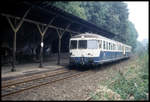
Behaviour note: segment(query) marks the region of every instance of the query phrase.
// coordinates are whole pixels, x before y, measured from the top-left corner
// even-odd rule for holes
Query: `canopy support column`
[[[53,22],[57,15],[54,17],[53,18],[49,23],[49,24],[48,23],[44,29],[44,25],[40,25],[42,26],[41,28],[39,24],[37,24],[37,27],[41,35],[41,42],[40,45],[41,43],[40,54],[40,63],[39,68],[42,68],[43,67],[42,62],[43,64],[43,53],[44,41],[43,43],[44,36],[46,32],[47,31],[50,24]]]
[[[57,29],[56,28],[58,35],[59,39],[58,50],[58,55],[57,64],[60,65],[60,60],[61,48],[61,41],[62,37],[66,30],[67,29],[69,28],[71,24],[68,24],[64,31],[62,33],[61,30]]]
[[[14,32],[13,45],[13,55],[12,68],[11,70],[12,72],[17,70],[15,68],[16,56],[16,38],[17,34],[16,36],[17,33],[24,21],[24,19],[27,15],[29,12],[31,8],[29,8],[25,13],[23,17],[21,19],[18,25],[16,25],[16,19],[15,17],[15,22],[14,26],[13,24],[9,17],[7,15],[6,17],[11,27]]]

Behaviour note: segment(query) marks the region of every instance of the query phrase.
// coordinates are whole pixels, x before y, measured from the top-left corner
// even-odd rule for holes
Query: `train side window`
[[[102,48],[102,40],[99,40],[99,48]]]
[[[119,50],[119,47],[117,43],[117,50]]]
[[[122,46],[120,44],[120,49],[122,52]]]
[[[102,48],[102,40],[100,40],[100,48]]]
[[[105,40],[105,48],[107,51],[107,42]]]
[[[107,49],[107,44],[105,40],[105,49]]]
[[[115,44],[113,44],[113,50],[115,50]]]
[[[114,44],[113,42],[112,49],[113,51],[114,49]]]
[[[107,50],[109,50],[109,43],[107,41]]]
[[[108,51],[109,49],[109,41],[108,43]]]
[[[120,52],[121,50],[121,44],[120,46]]]
[[[119,45],[119,49],[121,52],[121,45]]]
[[[105,42],[105,49],[107,49],[106,40]]]
[[[120,49],[122,52],[122,46],[120,44]]]
[[[116,44],[116,50],[118,50],[118,44]]]
[[[109,43],[109,51],[110,49],[110,41]]]
[[[103,49],[105,49],[105,41],[103,41]]]
[[[106,48],[108,51],[108,42],[106,42]]]
[[[112,42],[111,44],[111,51],[112,49]]]
[[[105,49],[107,49],[106,40],[105,42]]]
[[[113,50],[115,50],[115,44],[113,44]]]

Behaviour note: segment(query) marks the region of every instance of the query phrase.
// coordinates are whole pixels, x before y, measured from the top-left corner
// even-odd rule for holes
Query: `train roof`
[[[80,37],[84,36],[84,38],[99,38],[103,37],[97,34],[89,33],[85,32],[87,33],[82,33],[71,37],[74,38],[82,38]]]
[[[82,36],[84,36],[84,38],[101,38],[101,39],[107,39],[108,40],[114,41],[114,40],[110,39],[110,38],[105,37],[98,34],[90,33],[89,32],[82,33],[71,37],[71,38],[82,38]],[[118,41],[115,41],[115,42],[118,42]],[[119,43],[120,43],[120,42]]]
[[[82,33],[71,37],[72,38],[82,38],[83,35],[85,39],[86,38],[100,38],[110,40],[114,42],[119,43],[125,45],[129,47],[132,47],[126,44],[121,43],[121,42],[110,39],[105,37],[98,34],[91,33],[85,32],[86,33]]]

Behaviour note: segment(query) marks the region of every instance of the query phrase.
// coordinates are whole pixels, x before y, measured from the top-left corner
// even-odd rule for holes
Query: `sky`
[[[144,39],[149,39],[148,28],[149,20],[148,16],[149,18],[148,13],[149,9],[148,8],[148,1],[132,1],[134,2],[128,1],[130,2],[124,2],[128,4],[129,14],[129,19],[134,25],[138,33],[138,37],[137,39],[138,41],[142,41]]]

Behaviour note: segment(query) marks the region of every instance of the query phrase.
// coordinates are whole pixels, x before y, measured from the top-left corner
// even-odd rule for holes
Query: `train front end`
[[[71,38],[70,41],[70,46],[69,44],[70,51],[69,49],[70,57],[69,63],[72,67],[72,65],[82,65],[80,66],[87,65],[95,65],[99,64],[97,62],[99,59],[100,52],[98,44],[98,40],[92,38],[88,39],[90,38],[86,38],[83,36],[80,37],[82,38]]]

